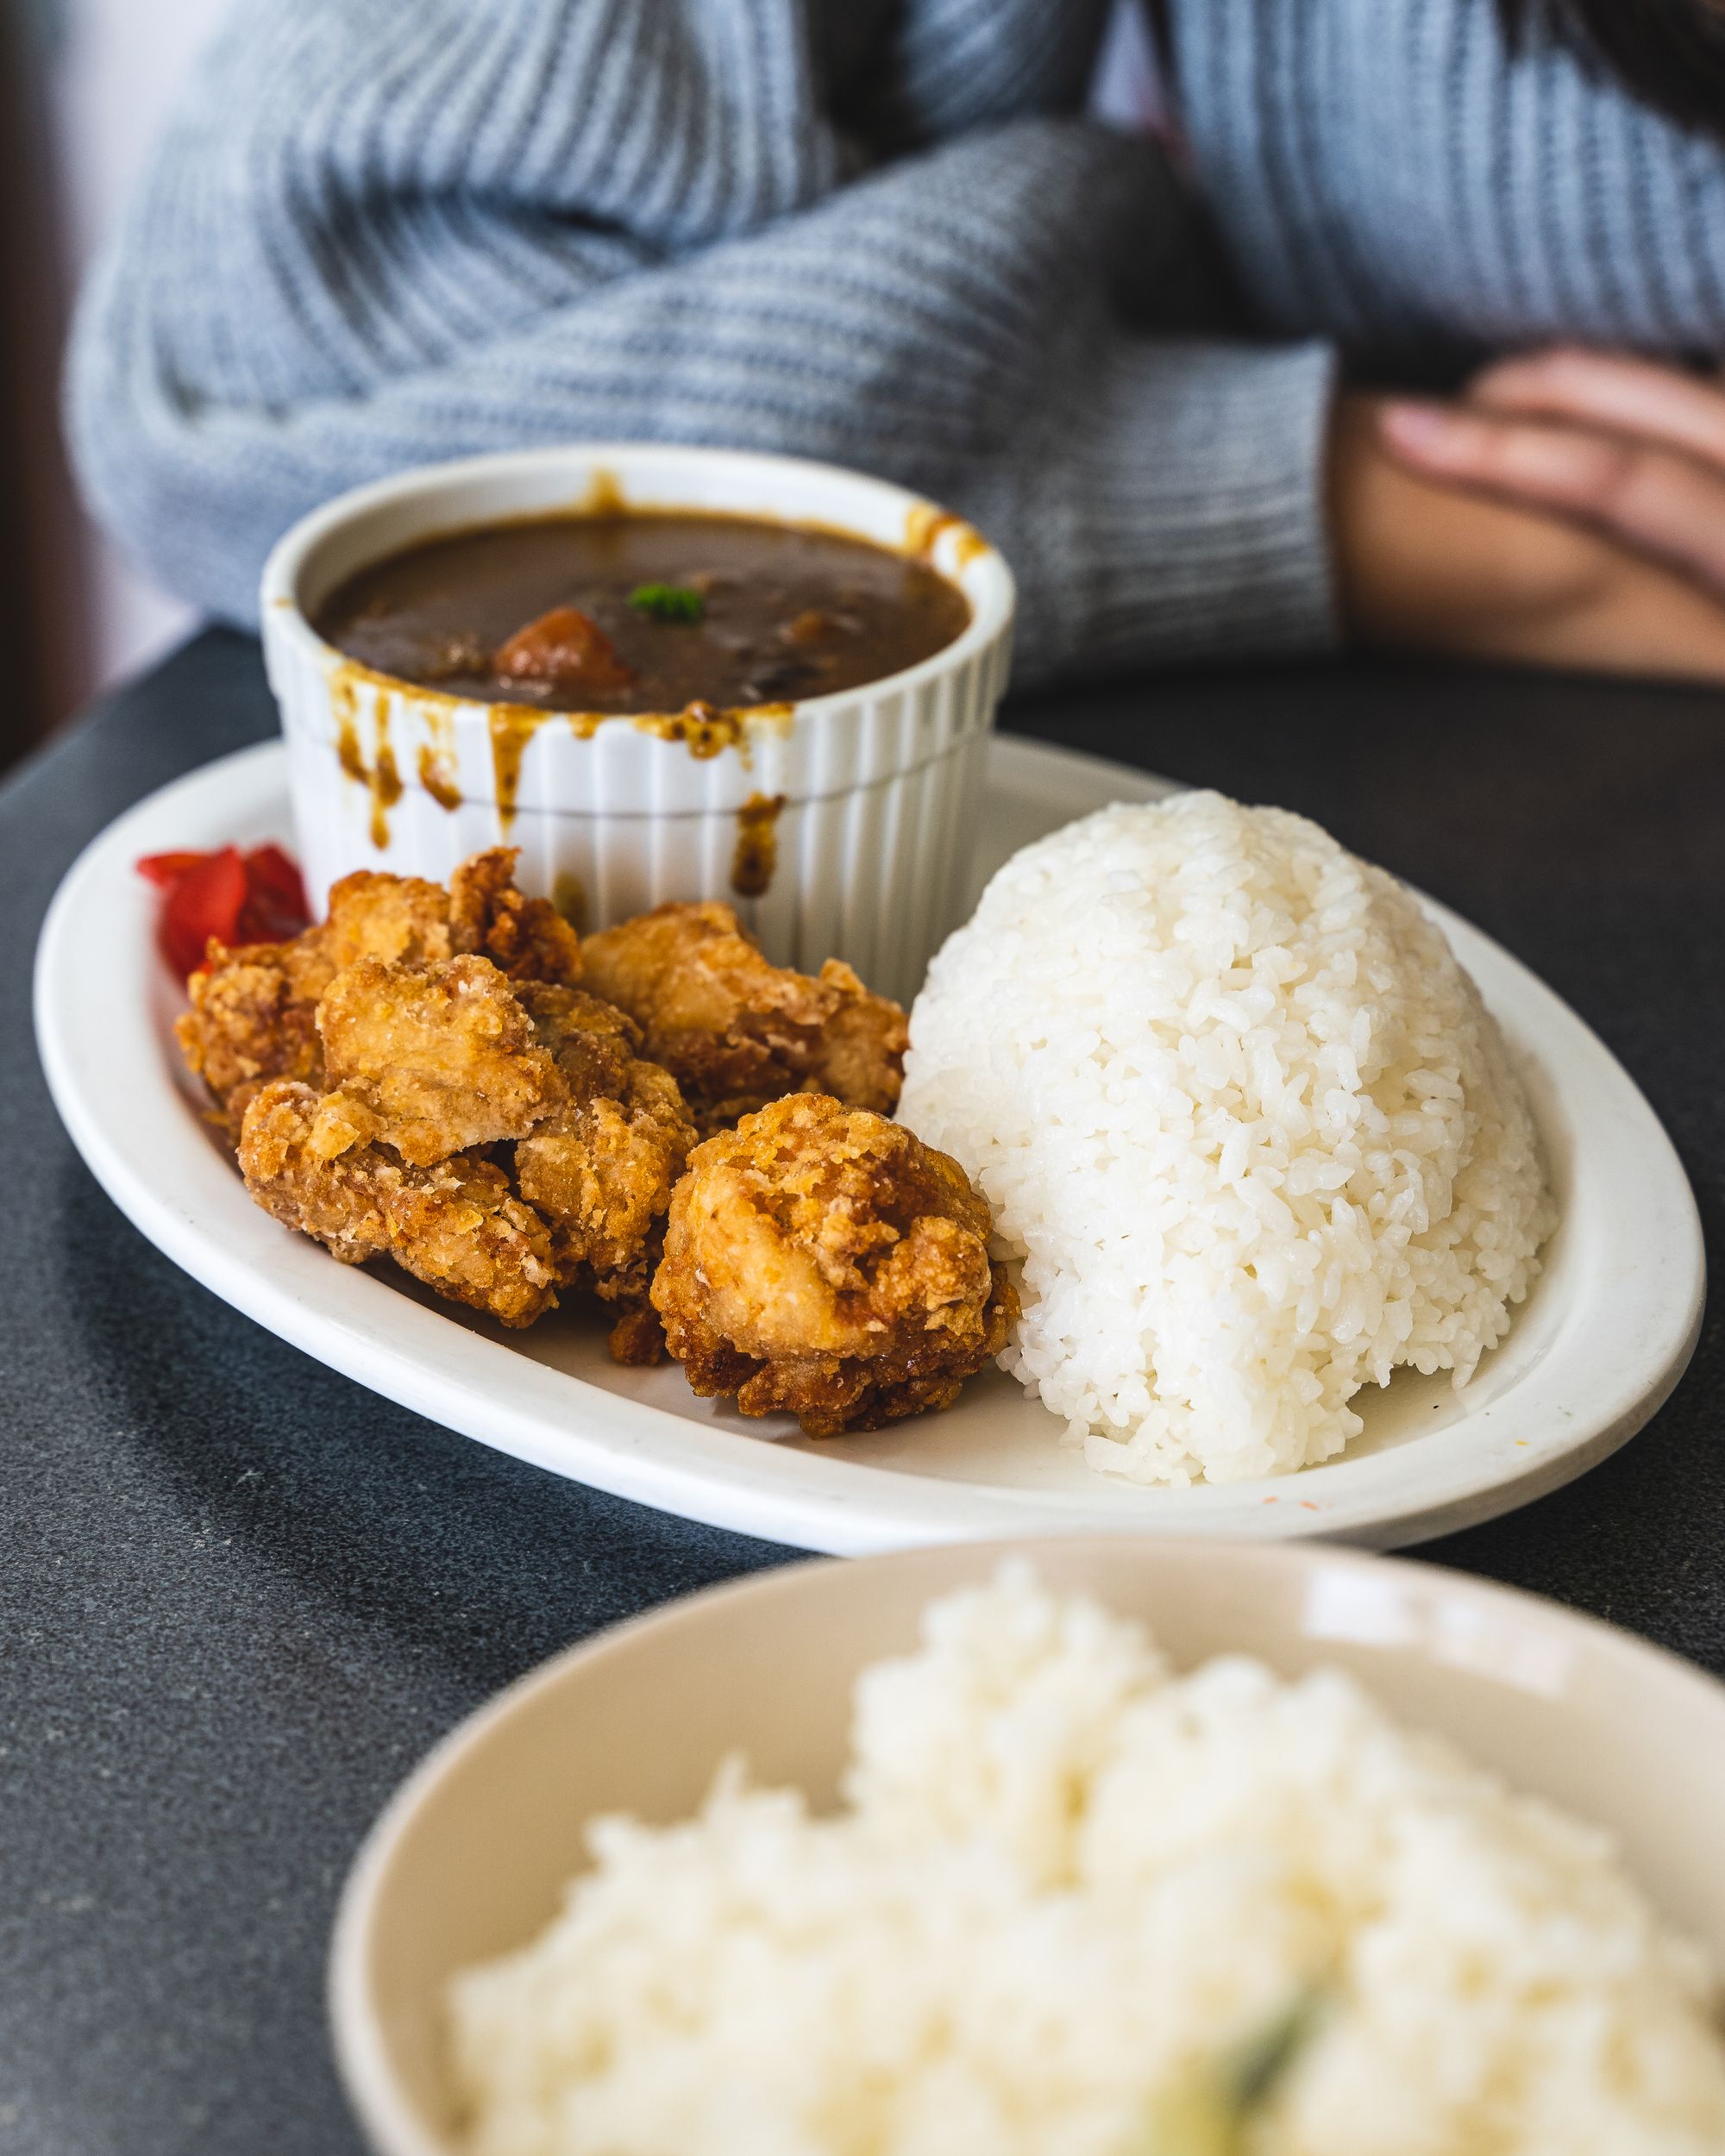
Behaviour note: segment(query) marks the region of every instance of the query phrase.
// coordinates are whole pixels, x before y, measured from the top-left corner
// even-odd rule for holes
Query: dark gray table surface
[[[338,2156],[358,2147],[332,2073],[321,2013],[322,1962],[336,1890],[364,1827],[416,1754],[492,1689],[594,1626],[787,1553],[605,1498],[487,1451],[373,1397],[264,1333],[180,1275],[122,1219],[82,1167],[48,1103],[29,1033],[28,977],[37,929],[55,884],[85,841],[145,791],[273,729],[254,646],[211,632],[92,713],[0,791],[0,907],[15,929],[0,960],[0,2151],[72,2156]],[[1697,1188],[1716,1263],[1725,1206],[1719,1130],[1725,1094],[1725,697],[1679,689],[1361,663],[1159,680],[1017,708],[1009,724],[1182,778],[1300,809],[1471,917],[1542,974],[1605,1037],[1665,1118]],[[1630,1447],[1568,1490],[1423,1554],[1552,1595],[1622,1623],[1725,1673],[1725,1361],[1715,1310],[1687,1379]]]

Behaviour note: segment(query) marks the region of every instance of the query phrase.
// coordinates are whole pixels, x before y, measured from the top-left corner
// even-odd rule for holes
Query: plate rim
[[[204,1169],[187,1162],[191,1186],[232,1188],[229,1171],[188,1120],[185,1100],[164,1065],[147,992],[125,1008],[146,1071],[116,1058],[89,1063],[77,1051],[81,974],[71,963],[80,920],[121,869],[129,889],[139,830],[181,810],[196,834],[198,809],[233,800],[233,814],[258,813],[272,797],[287,821],[285,749],[275,738],[213,760],[147,795],[97,833],[67,871],[46,915],[35,956],[34,1012],[38,1047],[51,1094],[77,1150],[119,1210],[170,1260],[243,1314],[328,1366],[436,1423],[552,1472],[710,1526],[806,1550],[844,1556],[935,1541],[1082,1532],[1333,1539],[1382,1548],[1422,1541],[1514,1509],[1584,1473],[1641,1429],[1678,1384],[1699,1338],[1705,1300],[1705,1259],[1698,1209],[1684,1167],[1654,1111],[1612,1051],[1547,984],[1471,924],[1421,894],[1439,924],[1506,973],[1529,1012],[1570,1032],[1585,1051],[1588,1074],[1640,1127],[1662,1175],[1660,1242],[1653,1257],[1664,1291],[1640,1298],[1653,1335],[1633,1362],[1641,1376],[1605,1385],[1606,1408],[1520,1461],[1495,1457],[1478,1426],[1515,1397],[1515,1388],[1472,1420],[1471,1443],[1399,1491],[1395,1452],[1342,1457],[1264,1490],[1258,1482],[1124,1493],[1101,1476],[1093,1497],[928,1476],[804,1451],[709,1426],[544,1365],[412,1300],[364,1271],[347,1274],[336,1308],[328,1255],[255,1213],[235,1213],[227,1237],[118,1143],[128,1106],[170,1096]],[[1155,774],[1023,736],[994,735],[989,753],[1009,770],[1057,772],[1144,799],[1174,788]],[[1327,1502],[1276,1503],[1321,1476]],[[495,1388],[486,1379],[506,1353],[516,1383]],[[144,914],[141,887],[129,939],[135,952]],[[478,1375],[461,1368],[477,1355],[490,1358]],[[234,1244],[256,1246],[235,1263]],[[125,977],[148,981],[146,962]]]

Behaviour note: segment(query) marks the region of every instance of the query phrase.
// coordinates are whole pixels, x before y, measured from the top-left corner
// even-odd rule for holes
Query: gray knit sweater
[[[1335,352],[1377,371],[1420,369],[1560,332],[1670,350],[1725,346],[1725,154],[1638,108],[1556,50],[1505,55],[1490,0],[1170,0],[1179,113],[1202,218],[1158,149],[1075,118],[1107,5],[1095,0],[239,0],[81,306],[68,382],[75,454],[97,511],[164,580],[216,613],[248,618],[263,554],[288,523],[336,490],[429,458],[586,436],[705,442],[800,452],[886,473],[948,499],[994,535],[1019,573],[1025,674],[1088,670],[1196,654],[1312,649],[1332,633],[1320,469]],[[1218,262],[1245,300],[1249,329],[1220,327]]]

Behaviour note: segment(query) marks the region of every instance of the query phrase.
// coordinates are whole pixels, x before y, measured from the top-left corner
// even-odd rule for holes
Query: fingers
[[[1476,407],[1393,403],[1384,408],[1380,423],[1384,444],[1402,463],[1431,479],[1578,520],[1697,579],[1714,592],[1725,593],[1725,472],[1684,453],[1615,433],[1516,417]]]
[[[1364,644],[1468,657],[1725,681],[1725,607],[1696,582],[1587,528],[1579,519],[1559,517],[1449,481],[1436,483],[1386,448],[1381,399],[1352,392],[1339,398],[1331,431],[1327,496],[1339,601],[1349,636]]]
[[[1467,390],[1467,403],[1508,416],[1571,422],[1621,434],[1696,457],[1725,472],[1725,387],[1667,366],[1630,356],[1563,347],[1502,360],[1477,376]]]

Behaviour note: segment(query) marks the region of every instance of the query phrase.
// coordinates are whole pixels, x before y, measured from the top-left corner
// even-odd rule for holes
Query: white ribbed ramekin
[[[848,959],[869,985],[907,1001],[963,906],[988,734],[1007,673],[1014,588],[1006,562],[968,527],[904,490],[853,473],[793,459],[681,447],[599,444],[489,456],[419,469],[343,495],[296,524],[267,562],[261,592],[265,653],[286,738],[298,848],[314,901],[340,875],[367,866],[442,880],[465,855],[503,841],[520,847],[523,887],[557,897],[591,931],[669,899],[720,898],[735,904],[776,961],[812,971],[829,955]],[[925,559],[963,590],[973,615],[954,643],[916,667],[851,692],[731,714],[716,737],[689,740],[687,728],[618,716],[599,720],[455,699],[369,673],[324,643],[309,621],[335,586],[360,567],[436,534],[512,517],[614,506],[723,511],[826,525]],[[762,839],[774,859],[761,890]]]

